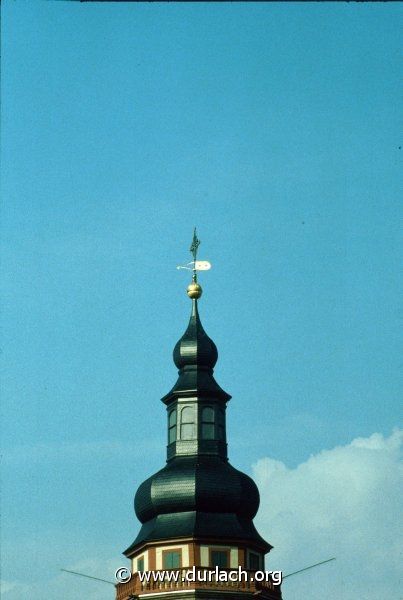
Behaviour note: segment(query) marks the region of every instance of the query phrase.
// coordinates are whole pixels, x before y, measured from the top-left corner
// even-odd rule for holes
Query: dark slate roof
[[[192,311],[187,329],[175,346],[173,353],[174,362],[179,370],[179,377],[176,383],[169,393],[162,398],[163,402],[168,403],[175,397],[191,396],[197,393],[198,396],[214,397],[225,402],[232,398],[217,383],[213,376],[213,370],[218,358],[218,352],[215,344],[209,337],[204,330],[199,317],[197,300],[192,300]]]
[[[141,484],[135,496],[135,509],[137,517],[142,523],[159,514],[195,510],[218,513],[233,513],[241,517],[252,519],[256,515],[259,505],[259,493],[256,485],[252,479],[217,456],[196,456],[175,457],[161,470]]]
[[[131,550],[141,543],[179,537],[212,537],[222,539],[231,539],[250,540],[267,552],[271,547],[257,532],[252,521],[259,507],[259,492],[252,479],[218,457],[195,456],[174,458],[165,467],[141,484],[135,496],[135,508],[137,516],[143,525],[136,539],[125,554],[130,554]]]
[[[201,541],[214,539],[249,542],[267,553],[272,547],[258,533],[250,519],[242,518],[232,513],[216,513],[196,511],[161,514],[144,523],[137,537],[124,554],[128,556],[140,545],[146,542],[183,538],[196,538]]]
[[[213,369],[218,359],[218,353],[216,345],[208,336],[204,330],[201,323],[198,311],[197,300],[192,300],[192,310],[190,320],[187,329],[175,346],[173,353],[174,361],[178,369],[182,368],[189,365],[196,365],[200,367],[205,367]]]

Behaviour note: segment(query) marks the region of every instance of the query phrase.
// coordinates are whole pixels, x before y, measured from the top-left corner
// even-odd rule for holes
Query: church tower
[[[218,358],[217,347],[204,331],[198,312],[198,302],[203,291],[197,281],[197,250],[199,243],[195,232],[191,249],[193,256],[193,280],[186,291],[192,302],[190,319],[187,329],[174,348],[173,359],[179,373],[177,381],[169,393],[162,398],[167,410],[167,465],[141,484],[135,496],[135,512],[142,525],[137,537],[124,553],[131,562],[132,576],[130,582],[117,584],[116,600],[132,600],[142,597],[172,600],[179,598],[186,600],[222,600],[227,599],[248,600],[257,594],[263,600],[281,600],[281,589],[270,580],[256,581],[253,574],[266,569],[265,556],[272,546],[260,536],[252,523],[259,506],[259,492],[252,479],[229,464],[227,454],[226,423],[226,406],[231,397],[215,381],[213,370]],[[141,581],[141,573],[153,571],[149,581]],[[231,573],[232,580],[222,581],[223,573]],[[177,573],[177,580],[168,578],[171,571]],[[159,573],[165,578],[156,581],[152,576]],[[239,566],[245,574],[239,575]]]

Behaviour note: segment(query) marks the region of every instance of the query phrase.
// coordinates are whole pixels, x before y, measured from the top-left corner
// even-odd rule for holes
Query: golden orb
[[[196,299],[200,298],[202,294],[202,290],[201,286],[197,283],[196,282],[192,282],[187,288],[187,295],[192,299]]]

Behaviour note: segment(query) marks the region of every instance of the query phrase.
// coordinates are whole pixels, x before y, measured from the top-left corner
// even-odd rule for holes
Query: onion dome
[[[257,512],[259,505],[259,493],[256,485],[252,479],[229,464],[213,457],[202,457],[181,457],[167,464],[167,466],[140,485],[135,497],[135,511],[139,521],[143,523],[161,514],[194,511],[218,513],[232,513],[242,518],[253,519]]]
[[[197,304],[197,300],[192,300],[192,310],[190,320],[187,329],[175,346],[173,353],[174,362],[178,369],[188,366],[206,367],[210,369],[214,368],[218,358],[218,353],[216,345],[208,336],[204,330],[200,320]]]
[[[201,322],[198,310],[197,299],[192,299],[192,307],[190,319],[186,331],[176,344],[173,353],[173,360],[179,371],[179,377],[172,390],[161,399],[167,405],[176,398],[195,394],[206,397],[213,397],[217,400],[227,402],[231,397],[216,382],[213,375],[213,370],[218,358],[218,352],[215,343],[206,333]]]
[[[179,457],[169,463],[161,470],[141,484],[135,496],[135,512],[142,525],[139,534],[125,553],[129,557],[134,549],[147,542],[174,538],[221,539],[223,544],[227,540],[247,542],[252,546],[264,552],[269,551],[272,546],[259,535],[252,521],[259,507],[259,493],[256,485],[251,478],[216,457],[194,456],[192,457]]]

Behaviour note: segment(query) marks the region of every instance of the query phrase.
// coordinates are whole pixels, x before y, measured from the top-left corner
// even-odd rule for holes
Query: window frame
[[[218,440],[223,441],[225,441],[226,437],[225,424],[225,413],[224,411],[221,407],[218,411],[217,415],[218,431]]]
[[[144,554],[136,558],[136,571],[139,572],[144,572],[145,556]],[[140,560],[142,563],[142,569],[139,568],[139,564]]]
[[[200,424],[201,432],[201,440],[216,440],[216,428],[217,416],[216,412],[215,407],[208,405],[202,407],[201,412],[201,426]],[[206,436],[204,432],[205,432],[205,426],[210,427],[212,426],[213,434],[212,436]],[[204,415],[207,410],[212,411],[212,419],[208,419]]]
[[[196,422],[195,407],[187,405],[182,408],[180,412],[180,440],[187,441],[196,440]],[[191,435],[185,437],[184,432],[184,428],[190,426],[191,430]],[[186,416],[187,411],[189,413],[189,417]],[[184,414],[186,419],[192,419],[190,420],[184,420]]]
[[[261,555],[255,552],[251,551],[249,551],[248,554],[248,569],[254,571],[260,570],[261,568]],[[255,569],[255,567],[251,565],[251,557],[256,558],[258,566]]]
[[[174,443],[177,439],[177,422],[178,420],[177,409],[176,407],[169,411],[168,416],[168,445]],[[172,415],[175,415],[175,419],[173,423],[171,423],[171,419]]]
[[[211,568],[215,568],[217,565],[213,564],[213,560],[212,556],[214,552],[219,552],[225,554],[227,558],[227,566],[223,567],[222,566],[218,566],[219,569],[230,569],[230,549],[226,548],[218,547],[210,547],[209,550],[209,564]]]
[[[162,569],[166,570],[181,569],[182,567],[182,548],[169,548],[171,549],[162,550]],[[172,567],[168,567],[165,565],[165,561],[167,554],[178,553],[179,557],[179,566]]]

